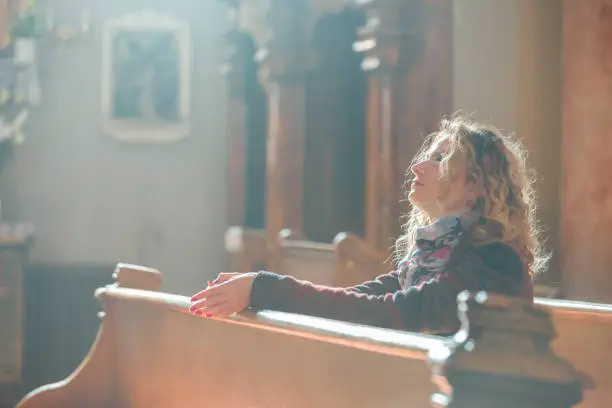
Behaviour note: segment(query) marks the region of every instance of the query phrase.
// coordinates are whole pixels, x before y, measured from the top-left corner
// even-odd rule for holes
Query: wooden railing
[[[78,369],[67,380],[34,390],[21,401],[18,408],[57,407],[245,407],[407,407],[424,408],[436,403],[458,408],[572,407],[581,399],[581,375],[568,363],[556,355],[549,344],[555,333],[550,313],[519,300],[487,295],[464,293],[458,299],[463,327],[452,339],[377,328],[319,318],[268,311],[241,314],[227,319],[201,319],[188,313],[189,298],[153,291],[159,287],[160,274],[155,270],[122,266],[117,271],[115,284],[99,289],[96,294],[104,309],[99,335],[89,354]]]

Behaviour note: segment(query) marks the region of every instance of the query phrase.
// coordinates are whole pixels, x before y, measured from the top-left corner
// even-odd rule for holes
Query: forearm
[[[315,285],[309,282],[301,281],[289,276],[279,275],[267,272],[260,272],[254,281],[251,296],[251,307],[258,309],[270,309],[329,318],[376,326],[400,329],[404,327],[402,315],[395,301],[393,292],[383,295],[371,295],[342,288],[333,288]]]
[[[347,291],[372,295],[382,295],[395,292],[401,290],[401,287],[399,281],[399,271],[394,271],[390,273],[378,276],[373,280],[350,287],[346,288]]]
[[[436,274],[427,280],[405,289],[401,289],[394,274],[384,275],[378,283],[367,285],[360,291],[359,286],[351,288],[334,288],[319,286],[287,276],[266,272],[260,272],[253,283],[251,294],[251,307],[258,309],[269,309],[318,316],[376,326],[405,330],[449,333],[459,328],[459,322],[457,316],[457,295],[464,290],[477,291],[483,290],[513,296],[526,296],[521,290],[525,278],[525,271],[519,256],[504,244],[491,244],[464,255],[461,262],[448,270]],[[389,288],[396,288],[396,291],[381,292]]]

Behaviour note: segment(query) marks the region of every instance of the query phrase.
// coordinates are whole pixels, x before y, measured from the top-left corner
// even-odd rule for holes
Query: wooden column
[[[562,284],[563,296],[569,299],[608,303],[612,302],[612,251],[610,247],[612,240],[612,173],[609,166],[612,161],[612,116],[610,110],[612,99],[612,0],[598,0],[580,1],[564,0],[563,5],[563,76],[561,186],[560,247],[559,254],[562,266]]]
[[[367,113],[366,223],[365,230],[366,240],[377,249],[388,250],[400,234],[401,216],[408,210],[406,206],[400,204],[405,194],[403,187],[406,171],[424,136],[434,130],[442,115],[450,111],[452,100],[452,0],[372,0],[361,5],[366,14],[367,21],[355,48],[364,53],[363,69],[369,73]]]
[[[245,93],[245,84],[247,57],[244,45],[245,35],[235,25],[226,35],[228,47],[228,57],[222,68],[227,80],[228,88],[227,127],[226,133],[227,137],[227,215],[228,226],[241,226],[245,225],[247,148],[247,111]]]
[[[375,0],[363,4],[367,20],[360,39],[356,44],[356,49],[365,53],[362,68],[369,73],[367,112],[366,195],[366,215],[365,230],[366,240],[377,249],[387,250],[393,243],[393,239],[398,237],[400,220],[399,193],[401,189],[402,175],[399,171],[398,139],[402,136],[398,127],[401,103],[403,77],[407,75],[421,45],[419,19],[422,9],[419,1]]]
[[[302,234],[302,217],[305,121],[306,75],[308,67],[307,36],[309,9],[307,0],[271,0],[267,12],[269,37],[261,46],[260,53],[261,77],[268,94],[268,107],[269,111],[268,124],[266,214],[266,238],[268,253],[268,269],[275,269],[279,234],[282,229],[287,228],[298,234]]]

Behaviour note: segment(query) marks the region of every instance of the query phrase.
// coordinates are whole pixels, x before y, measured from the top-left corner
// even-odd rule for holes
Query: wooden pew
[[[280,258],[278,272],[321,284],[330,285],[335,283],[335,273],[338,269],[335,263],[334,246],[330,244],[307,241],[286,228],[279,233],[278,242]],[[235,272],[248,272],[262,270],[270,270],[268,267],[265,234],[264,230],[247,229],[240,227],[230,227],[226,233],[225,246],[230,256],[231,270]]]
[[[279,261],[279,272],[300,279],[305,280],[324,285],[329,285],[333,286],[337,284],[335,277],[336,270],[334,248],[333,244],[323,243],[317,243],[305,240],[301,236],[294,234],[290,229],[285,229],[280,232],[278,240],[280,260]]]
[[[278,242],[280,258],[278,272],[323,285],[342,286],[352,286],[372,279],[381,274],[393,270],[393,263],[390,258],[371,248],[360,238],[354,235],[346,233],[341,233],[337,235],[332,243],[320,243],[309,241],[288,229],[284,229],[279,233]],[[231,272],[249,272],[267,269],[265,231],[236,227],[232,227],[227,230],[225,238],[225,247],[230,255]]]
[[[156,270],[126,266],[118,268],[116,282],[95,292],[104,309],[98,336],[88,356],[68,379],[34,390],[21,401],[17,408],[82,407],[94,408],[119,407],[232,407],[308,408],[427,407],[431,398],[439,403],[447,401],[452,387],[453,398],[449,408],[572,407],[581,397],[581,387],[572,366],[557,358],[547,345],[555,331],[547,315],[521,301],[480,294],[461,294],[459,306],[464,326],[453,339],[387,330],[318,318],[268,311],[240,315],[227,319],[200,319],[188,313],[188,297],[159,293],[160,274]]]
[[[554,341],[554,349],[563,357],[569,360],[599,384],[598,389],[587,389],[582,407],[612,406],[612,357],[608,357],[607,349],[612,345],[612,306],[552,299],[537,298],[535,303],[550,311],[560,336]],[[373,249],[363,240],[355,235],[344,233],[338,234],[333,244],[320,244],[307,241],[285,229],[279,238],[281,249],[281,271],[287,274],[321,284],[344,287],[351,286],[392,270],[394,264],[386,255]]]
[[[277,272],[308,280],[318,284],[347,287],[372,279],[379,275],[393,270],[395,266],[392,258],[387,254],[374,249],[358,236],[348,233],[339,233],[332,243],[320,243],[307,240],[288,229],[280,231],[278,240],[280,260]],[[225,246],[230,256],[231,272],[248,272],[268,269],[265,231],[234,226],[226,231]],[[545,297],[556,297],[560,292],[560,288],[539,284],[535,284],[536,296]]]
[[[371,250],[362,239],[352,235],[343,233],[337,235],[331,244],[308,241],[288,229],[284,229],[279,235],[280,258],[279,265],[279,272],[318,284],[331,286],[346,287],[353,286],[372,279],[381,274],[392,270],[390,263],[376,252]],[[354,259],[348,262],[344,260],[343,253],[352,254],[363,254],[359,259]],[[358,264],[366,267],[357,267]]]
[[[554,341],[554,348],[562,357],[570,361],[599,385],[596,389],[590,386],[586,393],[582,407],[612,406],[612,359],[607,352],[612,342],[612,305],[607,305],[541,298],[536,298],[536,304],[550,311],[560,336]],[[319,244],[300,239],[286,230],[280,236],[282,260],[281,264],[283,272],[301,279],[309,280],[316,283],[343,287],[350,286],[369,280],[378,275],[393,270],[393,262],[385,254],[372,249],[362,238],[346,233],[338,234],[333,244]]]
[[[345,287],[355,285],[373,279],[379,275],[391,272],[395,269],[395,262],[388,254],[375,250],[370,246],[361,238],[355,235],[347,233],[339,233],[334,240],[335,261],[334,259],[335,268],[334,275],[338,286]]]
[[[608,351],[612,345],[612,305],[543,298],[536,298],[534,303],[551,314],[558,336],[553,343],[553,347],[559,356],[568,360],[582,372],[586,373],[592,382],[597,384],[596,388],[591,384],[585,392],[585,396],[580,408],[612,407],[612,355]],[[364,275],[377,268],[382,271],[388,268],[381,263],[382,256],[371,250],[363,249],[368,246],[361,238],[354,236],[349,236],[345,239],[353,241],[352,245],[346,245],[343,251],[336,251],[337,258],[335,264],[338,270],[334,273],[338,276]]]
[[[612,355],[609,351],[612,345],[612,305],[552,299],[536,298],[535,304],[549,313],[557,331],[557,338],[552,342],[552,347],[559,356],[571,362],[579,371],[585,373],[590,380],[584,382],[586,386],[583,403],[578,406],[582,408],[612,407]]]

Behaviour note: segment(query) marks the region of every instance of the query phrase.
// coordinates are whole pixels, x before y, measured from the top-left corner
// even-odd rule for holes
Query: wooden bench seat
[[[18,408],[61,407],[128,407],[133,408],[156,407],[290,407],[294,408],[331,407],[407,407],[424,408],[430,405],[430,395],[439,388],[448,391],[444,378],[470,399],[457,402],[456,408],[475,407],[482,393],[489,401],[493,394],[498,401],[520,402],[521,398],[548,398],[553,394],[546,387],[553,384],[558,392],[568,392],[562,405],[546,405],[569,407],[579,399],[579,388],[575,382],[571,367],[559,360],[542,344],[536,347],[534,340],[536,333],[545,340],[553,328],[545,316],[503,299],[495,299],[490,305],[476,304],[470,323],[479,337],[459,343],[440,337],[387,330],[318,318],[267,311],[224,319],[200,319],[188,313],[188,298],[152,291],[159,288],[158,272],[126,266],[117,273],[118,283],[98,290],[96,295],[103,303],[104,313],[99,334],[89,354],[79,368],[65,381],[37,389],[23,399]],[[461,380],[475,374],[496,379],[495,384],[522,383],[513,390],[486,390],[479,381],[476,385]],[[506,347],[494,330],[519,336],[521,347],[515,350]],[[431,381],[428,353],[436,374]],[[517,319],[525,333],[513,329]],[[496,337],[497,351],[487,343]],[[499,370],[499,361],[507,361],[504,370]],[[482,355],[493,357],[488,361],[482,361]],[[526,395],[516,390],[530,390]]]
[[[578,406],[582,408],[612,407],[612,355],[610,351],[612,347],[612,305],[551,299],[545,299],[537,298],[534,303],[539,307],[549,312],[557,332],[557,337],[553,342],[553,348],[559,356],[569,361],[581,372],[585,373],[589,379],[585,383],[584,402]]]

